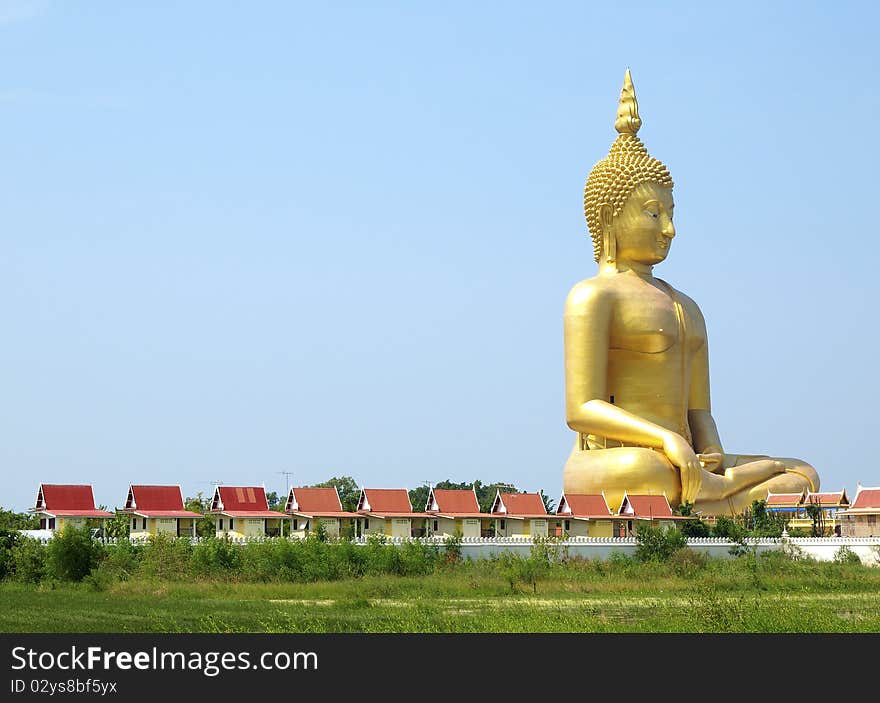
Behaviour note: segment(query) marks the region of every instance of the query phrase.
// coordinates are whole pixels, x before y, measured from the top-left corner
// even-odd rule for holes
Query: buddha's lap
[[[679,472],[660,451],[643,447],[616,447],[605,449],[575,449],[568,458],[563,471],[563,491],[573,494],[595,494],[604,492],[612,510],[618,507],[625,491],[632,494],[645,493],[654,494],[665,493],[670,502],[677,501],[680,495],[680,481]],[[798,459],[786,458],[777,459],[764,455],[725,454],[723,469],[735,469],[759,461],[773,460],[783,463],[784,472],[745,485],[733,491],[734,495],[748,496],[749,500],[766,498],[767,491],[777,493],[819,489],[819,476],[812,466]],[[704,477],[706,493],[725,491],[726,476],[708,473]]]

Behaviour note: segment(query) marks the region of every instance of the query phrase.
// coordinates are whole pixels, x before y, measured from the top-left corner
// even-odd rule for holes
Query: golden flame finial
[[[623,86],[621,91],[615,126],[616,131],[621,134],[627,134],[636,135],[642,124],[638,112],[638,105],[630,71],[628,67],[625,73]]]

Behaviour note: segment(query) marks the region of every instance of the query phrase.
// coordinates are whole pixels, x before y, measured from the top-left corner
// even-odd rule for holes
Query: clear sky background
[[[213,480],[284,490],[286,470],[296,486],[346,474],[371,487],[415,487],[424,481],[504,481],[557,496],[573,437],[564,420],[562,310],[568,288],[596,270],[582,212],[582,188],[591,166],[608,152],[624,68],[631,68],[644,124],[639,136],[675,178],[677,238],[657,273],[699,302],[708,322],[714,414],[727,450],[800,457],[816,465],[828,489],[880,484],[878,400],[878,143],[878,10],[874,3],[525,3],[80,2],[0,0],[0,322],[0,438],[1,506],[21,510],[31,505],[39,482],[93,483],[98,503],[121,505],[128,483],[181,483],[186,494],[211,491]]]

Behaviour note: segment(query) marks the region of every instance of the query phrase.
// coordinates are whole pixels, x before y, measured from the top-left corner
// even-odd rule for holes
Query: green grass
[[[575,560],[553,564],[535,584],[521,583],[502,562],[472,562],[440,567],[431,575],[396,576],[382,575],[309,583],[272,582],[254,583],[215,580],[160,580],[141,576],[107,585],[50,582],[37,585],[0,582],[0,631],[7,632],[880,632],[880,569],[857,565],[796,561],[774,556],[731,560],[675,560],[666,564],[614,560],[601,562]]]

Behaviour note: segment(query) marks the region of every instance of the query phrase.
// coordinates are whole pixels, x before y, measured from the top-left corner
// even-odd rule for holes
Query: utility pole
[[[285,476],[286,483],[285,500],[289,494],[289,477],[293,475],[293,472],[289,471],[280,471],[275,473],[277,473]]]

